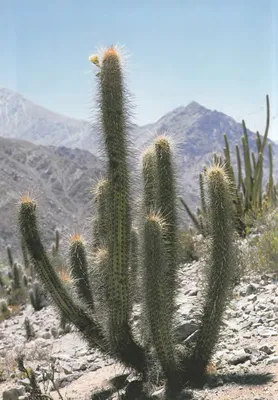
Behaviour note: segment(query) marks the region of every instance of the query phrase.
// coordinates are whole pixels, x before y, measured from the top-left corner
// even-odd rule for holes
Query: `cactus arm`
[[[145,357],[144,350],[134,341],[129,323],[130,317],[130,296],[128,272],[130,259],[130,241],[131,223],[129,202],[130,198],[130,179],[128,167],[128,134],[129,118],[128,99],[124,85],[121,59],[119,53],[113,46],[104,50],[101,61],[99,79],[99,107],[103,138],[107,160],[108,195],[107,197],[108,205],[109,234],[108,241],[108,295],[107,299],[108,307],[108,334],[110,345],[114,352],[123,363],[141,371],[145,370]]]
[[[228,296],[232,287],[232,280],[234,276],[235,265],[233,237],[234,233],[233,214],[233,196],[230,190],[230,184],[228,176],[225,173],[223,168],[216,166],[212,166],[207,173],[208,194],[210,211],[210,224],[212,241],[211,245],[210,266],[207,279],[207,288],[199,330],[192,358],[192,368],[191,372],[196,375],[197,379],[203,375],[210,360],[219,336],[222,321]]]
[[[160,216],[152,214],[146,218],[144,226],[144,262],[143,271],[144,295],[146,306],[147,317],[151,338],[164,373],[170,386],[173,380],[177,380],[177,367],[174,352],[174,346],[171,331],[172,324],[171,311],[171,304],[169,304],[166,294],[168,290],[166,280],[168,267],[167,262],[167,258],[165,253],[164,232],[165,226]]]
[[[94,311],[94,302],[90,285],[88,271],[88,265],[86,251],[85,246],[83,240],[80,235],[76,234],[71,236],[70,251],[70,265],[71,275],[74,280],[74,284],[77,290],[79,297],[85,302],[86,306]]]
[[[51,264],[45,250],[40,238],[37,224],[36,213],[36,203],[31,199],[27,198],[23,198],[20,203],[19,216],[19,224],[21,234],[25,241],[27,249],[31,257],[31,260],[41,280],[49,292],[54,302],[67,318],[69,320],[78,328],[87,339],[91,345],[107,352],[107,344],[105,339],[99,326],[92,317],[87,314],[84,309],[75,303],[61,282],[55,270]]]
[[[154,146],[149,146],[145,151],[142,158],[142,167],[143,177],[144,189],[143,193],[144,199],[144,208],[145,208],[144,212],[147,214],[150,212],[155,210],[157,205],[157,189],[158,191],[157,185],[156,172],[157,168],[156,161],[156,156]]]
[[[168,283],[168,300],[174,308],[174,305],[177,281],[177,221],[176,198],[176,183],[174,171],[172,152],[169,141],[166,137],[163,136],[156,138],[155,145],[158,181],[158,203],[159,209],[166,223],[165,232],[165,246],[167,247],[168,269],[167,277]]]
[[[239,147],[240,146],[236,145],[236,153],[237,159],[238,175],[238,184],[237,186],[238,190],[239,190],[243,182],[242,173],[242,169],[241,158],[240,154]]]
[[[190,209],[186,203],[181,196],[180,198],[179,196],[180,202],[181,202],[183,206],[190,218],[193,224],[197,230],[198,232],[202,234],[202,229],[197,218],[193,212]]]

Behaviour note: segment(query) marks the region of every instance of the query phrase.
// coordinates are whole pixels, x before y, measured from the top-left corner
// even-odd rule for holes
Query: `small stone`
[[[23,396],[24,394],[24,388],[13,388],[8,390],[7,390],[3,392],[3,400],[18,400],[20,396]]]
[[[248,296],[252,294],[257,293],[259,286],[260,285],[254,284],[249,284],[246,289],[246,293]]]
[[[229,361],[231,365],[236,365],[244,363],[251,358],[250,354],[247,354],[244,349],[240,349],[242,350],[237,350],[233,352]]]
[[[60,335],[59,334],[58,330],[54,327],[51,328],[51,333],[54,338],[56,338]]]
[[[51,339],[51,335],[50,332],[46,332],[42,334],[42,338],[49,340],[47,339]]]
[[[257,300],[257,296],[254,294],[252,294],[248,296],[248,301],[256,302],[255,301]]]
[[[195,321],[188,321],[183,323],[176,328],[176,333],[180,341],[182,341],[184,340],[188,337],[199,328]]]
[[[270,346],[266,344],[262,346],[258,349],[261,351],[269,355],[273,353],[274,351],[274,350],[273,346]]]
[[[270,357],[266,362],[267,365],[272,364],[277,364],[278,362],[278,356],[272,356],[274,357]]]
[[[68,364],[64,364],[62,367],[65,374],[68,375],[72,374],[72,369]]]

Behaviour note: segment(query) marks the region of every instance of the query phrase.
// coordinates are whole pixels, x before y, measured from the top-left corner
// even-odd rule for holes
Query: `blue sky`
[[[47,0],[0,0],[0,86],[16,90],[35,102],[61,113],[78,118],[88,118],[94,95],[94,80],[93,67],[88,61],[88,56],[101,46],[116,44],[124,45],[130,56],[128,60],[128,80],[129,86],[136,99],[136,123],[142,124],[155,121],[165,113],[180,105],[187,105],[192,99],[209,108],[222,111],[238,120],[245,118],[249,128],[263,131],[265,116],[265,94],[270,94],[272,117],[272,138],[278,139],[278,0],[272,0],[139,0],[110,0]]]

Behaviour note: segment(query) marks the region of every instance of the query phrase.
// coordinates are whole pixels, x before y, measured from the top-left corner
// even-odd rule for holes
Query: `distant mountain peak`
[[[192,112],[206,112],[210,111],[210,110],[195,101],[191,101],[185,108],[188,112],[190,110]]]

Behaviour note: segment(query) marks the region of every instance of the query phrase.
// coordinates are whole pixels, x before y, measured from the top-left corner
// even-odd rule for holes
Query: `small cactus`
[[[8,307],[7,301],[4,299],[0,299],[0,317],[1,315],[3,319],[6,319],[10,317],[11,313]]]
[[[27,341],[29,341],[35,338],[35,334],[33,326],[32,326],[28,317],[26,317],[24,321],[24,325],[26,337]]]
[[[47,305],[47,302],[44,291],[39,281],[35,280],[31,285],[31,289],[29,291],[29,298],[32,305],[35,311],[39,311]]]

